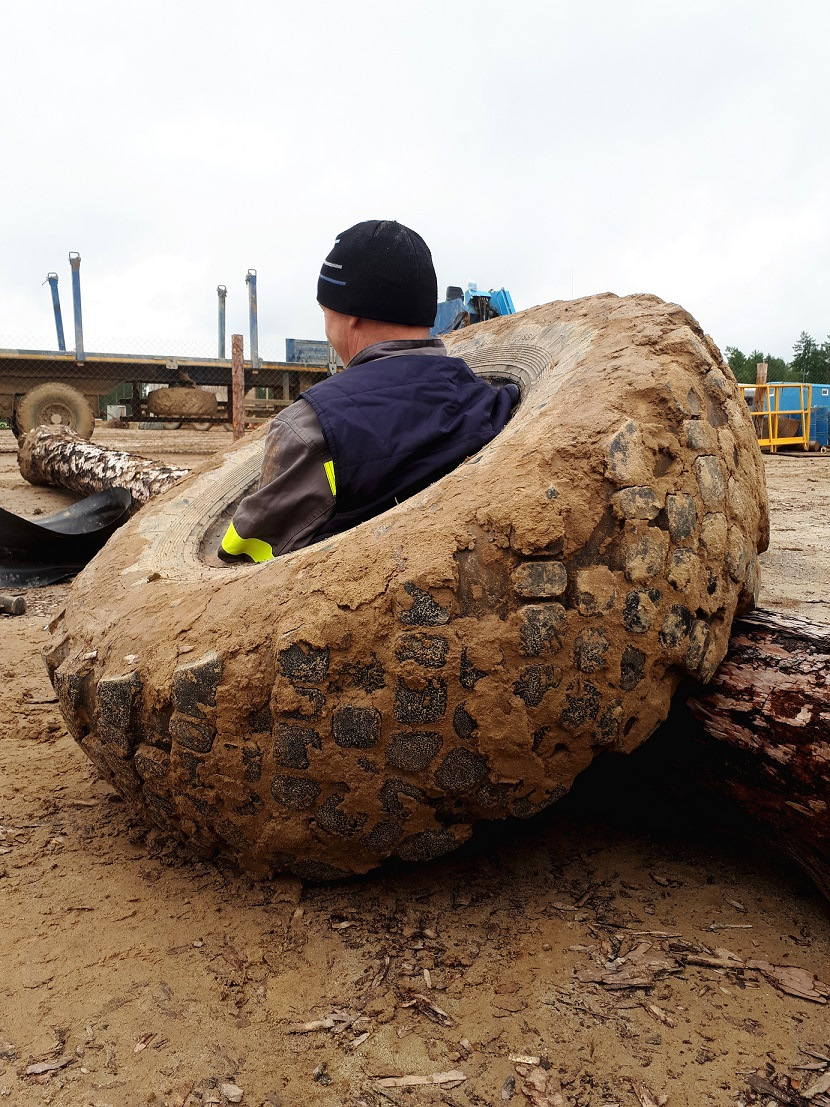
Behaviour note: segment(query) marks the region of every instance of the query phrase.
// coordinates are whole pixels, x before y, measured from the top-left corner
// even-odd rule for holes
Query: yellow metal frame
[[[759,445],[762,449],[767,448],[774,453],[778,447],[788,445],[800,445],[805,451],[809,449],[810,439],[810,418],[812,402],[812,384],[777,383],[760,385],[742,385],[744,398],[749,406]],[[781,417],[790,418],[800,417],[802,433],[796,437],[779,434]],[[798,389],[802,406],[795,408],[781,408],[780,403],[780,394],[782,389]]]

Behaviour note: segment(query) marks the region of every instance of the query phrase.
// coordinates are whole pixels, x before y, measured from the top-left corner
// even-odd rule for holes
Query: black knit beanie
[[[323,306],[347,315],[409,326],[433,326],[437,309],[437,282],[430,252],[424,241],[417,233],[395,221],[371,220],[359,223],[340,234],[323,264],[318,281],[317,300]]]

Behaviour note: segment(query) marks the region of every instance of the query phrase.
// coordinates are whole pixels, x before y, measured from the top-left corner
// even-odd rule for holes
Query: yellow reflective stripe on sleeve
[[[331,460],[324,463],[324,467],[331,491],[332,495],[336,497],[336,485],[334,469],[334,464]]]
[[[249,539],[242,538],[237,532],[232,522],[228,528],[222,540],[221,546],[224,551],[232,556],[247,555],[256,563],[267,561],[274,557],[273,550],[269,544],[261,540],[253,538]]]

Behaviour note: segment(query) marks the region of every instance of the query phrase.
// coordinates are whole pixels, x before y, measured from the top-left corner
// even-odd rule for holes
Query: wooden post
[[[754,407],[760,407],[764,400],[764,386],[767,382],[767,371],[770,365],[765,361],[759,361],[755,367],[755,398]]]
[[[756,364],[756,388],[753,403],[753,410],[762,410],[765,391],[765,387],[767,383],[768,363],[762,362]]]
[[[243,336],[235,333],[232,337],[232,401],[233,439],[237,440],[245,434],[244,391]]]
[[[752,405],[752,412],[759,415],[753,414],[753,424],[757,439],[772,438],[772,428],[771,417],[767,414],[763,414],[768,406],[764,402],[767,391],[766,387],[767,379],[768,363],[756,363],[756,384]],[[765,426],[765,419],[768,425]]]

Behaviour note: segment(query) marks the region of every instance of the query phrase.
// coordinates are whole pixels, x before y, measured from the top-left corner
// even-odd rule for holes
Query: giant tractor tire
[[[17,402],[14,413],[14,425],[18,436],[22,437],[37,426],[46,425],[62,425],[68,427],[81,437],[87,440],[91,438],[94,430],[95,418],[93,411],[83,394],[70,385],[60,382],[45,382],[34,387],[24,394]]]
[[[603,296],[544,306],[467,329],[446,342],[482,376],[517,382],[523,399],[511,422],[489,445],[425,491],[350,532],[263,564],[229,568],[211,560],[221,519],[258,477],[263,438],[250,436],[138,513],[79,576],[45,655],[68,727],[87,754],[121,792],[160,825],[176,829],[204,853],[223,853],[262,873],[285,870],[319,880],[367,870],[392,854],[407,860],[434,858],[468,838],[476,820],[531,815],[562,796],[599,750],[632,751],[663,721],[680,678],[709,679],[725,654],[734,613],[752,607],[758,579],[757,552],[767,545],[767,508],[761,457],[742,395],[716,347],[685,311],[651,296]]]

